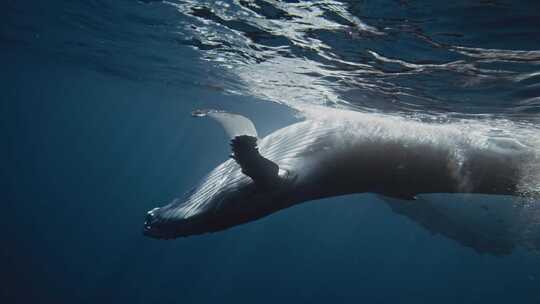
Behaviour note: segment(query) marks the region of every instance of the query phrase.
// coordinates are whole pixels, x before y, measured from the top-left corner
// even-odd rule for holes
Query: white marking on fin
[[[219,123],[223,128],[229,137],[231,139],[241,135],[245,135],[252,136],[257,138],[258,137],[256,129],[254,125],[251,120],[241,115],[222,111],[207,109],[205,110],[197,110],[192,112],[192,117],[209,117],[213,119]]]

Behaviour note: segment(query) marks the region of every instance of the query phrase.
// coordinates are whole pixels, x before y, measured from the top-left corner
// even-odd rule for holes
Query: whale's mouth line
[[[144,228],[143,226],[142,233],[143,235],[151,238],[158,239],[172,239],[178,236],[173,233],[169,232],[167,232],[164,230],[155,227],[155,226],[148,224],[145,220]]]
[[[160,209],[157,207],[147,212],[144,222],[143,229],[142,231],[143,235],[148,236],[154,238],[161,238],[164,234],[162,230],[163,229],[159,229],[159,225],[155,225],[157,224],[156,211]]]
[[[189,218],[165,219],[160,217],[160,210],[165,207],[157,207],[147,212],[142,229],[142,234],[155,239],[173,239],[179,237],[184,237],[201,233],[197,233],[197,224],[200,224],[204,217],[198,216]]]

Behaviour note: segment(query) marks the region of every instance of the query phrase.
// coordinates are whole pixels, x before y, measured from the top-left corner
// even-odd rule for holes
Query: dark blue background
[[[158,241],[143,237],[141,231],[144,214],[149,209],[167,202],[189,188],[207,172],[227,157],[226,137],[212,122],[190,118],[192,109],[219,106],[251,116],[263,134],[295,121],[294,115],[282,107],[207,90],[179,89],[152,83],[131,82],[82,69],[66,66],[23,52],[2,52],[0,82],[2,90],[2,161],[1,179],[5,198],[2,204],[2,278],[1,293],[4,303],[62,302],[67,303],[125,302],[134,303],[257,303],[292,302],[319,303],[363,300],[372,303],[411,303],[426,302],[449,303],[535,303],[539,301],[540,260],[538,255],[519,250],[507,258],[480,255],[438,235],[432,235],[403,217],[394,214],[373,195],[357,195],[329,199],[300,205],[255,222],[218,233],[169,241]]]
[[[146,211],[178,197],[228,156],[228,143],[223,131],[210,121],[190,118],[190,112],[199,108],[216,108],[238,112],[252,118],[262,136],[298,120],[289,108],[244,95],[225,94],[238,86],[236,78],[200,60],[205,46],[200,41],[180,39],[174,21],[186,17],[156,1],[108,1],[37,2],[8,0],[0,14],[0,125],[1,190],[0,303],[355,303],[540,303],[540,255],[520,249],[505,257],[481,255],[441,236],[431,234],[407,219],[393,213],[377,197],[367,194],[333,198],[299,205],[255,222],[217,233],[162,242],[144,237],[141,232]],[[533,6],[490,3],[481,0],[470,8],[462,3],[441,7],[395,1],[365,3],[349,1],[354,13],[378,28],[391,27],[388,36],[363,36],[351,43],[351,37],[339,32],[323,32],[318,35],[345,59],[387,68],[366,55],[368,48],[396,59],[439,63],[465,58],[428,44],[420,34],[433,35],[439,42],[489,48],[538,49],[538,19]],[[413,105],[412,110],[451,108],[456,100],[479,112],[513,113],[517,103],[525,114],[537,115],[538,79],[536,75],[519,84],[502,81],[479,86],[457,87],[462,78],[437,72],[399,77],[395,82],[439,99]],[[534,72],[537,66],[522,60],[516,63],[486,63],[488,68],[508,67],[512,70]],[[372,98],[360,105],[388,107],[382,100]],[[354,87],[349,91],[351,100],[366,93]],[[298,56],[318,57],[303,49]],[[399,32],[401,21],[410,26]]]

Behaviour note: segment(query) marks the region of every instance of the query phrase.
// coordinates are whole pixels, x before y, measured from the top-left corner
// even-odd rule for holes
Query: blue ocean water
[[[433,234],[408,219],[394,213],[373,194],[360,194],[321,200],[293,207],[262,219],[221,232],[168,241],[145,238],[141,232],[146,211],[184,193],[230,154],[226,138],[213,123],[193,120],[189,113],[198,108],[217,108],[240,113],[252,118],[262,136],[302,119],[306,109],[318,106],[407,117],[416,120],[443,123],[456,120],[498,125],[503,133],[532,138],[537,134],[540,109],[540,7],[537,1],[398,1],[260,0],[84,1],[4,1],[0,25],[2,169],[0,175],[5,197],[3,201],[0,296],[3,303],[209,303],[342,302],[397,303],[540,303],[540,255],[523,247],[504,255],[482,254],[438,234]]]

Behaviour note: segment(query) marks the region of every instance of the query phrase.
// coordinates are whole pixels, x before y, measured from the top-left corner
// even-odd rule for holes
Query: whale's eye
[[[297,176],[293,171],[286,169],[280,168],[278,174],[279,177],[282,181],[289,182],[296,180]]]

